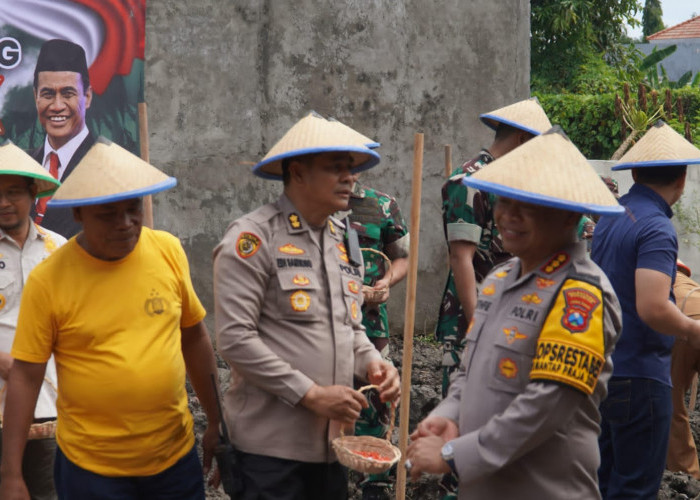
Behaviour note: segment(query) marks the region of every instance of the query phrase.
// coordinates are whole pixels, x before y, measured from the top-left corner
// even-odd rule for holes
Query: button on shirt
[[[58,234],[31,223],[28,236],[21,250],[15,241],[0,229],[0,351],[10,353],[15,333],[23,288],[30,271],[57,248],[65,243],[66,239]],[[35,418],[45,418],[56,417],[56,392],[54,388],[56,384],[56,372],[53,356],[47,364],[45,377],[50,380],[51,384],[45,381],[41,389],[35,411]],[[5,380],[0,379],[0,387],[4,387]],[[1,404],[4,411],[4,397]]]

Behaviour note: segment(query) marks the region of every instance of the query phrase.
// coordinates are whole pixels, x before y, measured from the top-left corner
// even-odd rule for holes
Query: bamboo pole
[[[140,154],[142,159],[150,164],[149,155],[148,122],[147,115],[147,106],[146,102],[139,102],[138,106],[139,132],[140,148]],[[153,228],[153,215],[152,196],[148,195],[143,197],[143,213],[144,211],[143,223],[146,227]]]
[[[397,468],[397,479],[396,500],[405,500],[406,478],[406,471],[404,466],[408,441],[411,378],[413,349],[413,339],[415,315],[419,238],[420,230],[420,211],[422,183],[423,150],[424,138],[422,133],[416,133],[414,139],[414,148],[410,234],[409,264],[407,282],[405,309],[405,317],[401,380],[400,414],[399,421],[399,446],[402,456]]]
[[[450,144],[446,144],[444,147],[445,157],[445,177],[449,179],[452,175],[453,170],[452,161],[452,149]]]

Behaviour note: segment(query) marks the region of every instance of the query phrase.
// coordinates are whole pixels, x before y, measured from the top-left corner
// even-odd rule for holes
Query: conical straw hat
[[[502,196],[530,203],[583,213],[611,214],[620,214],[625,211],[603,181],[580,152],[569,140],[559,127],[554,127],[549,131],[528,141],[472,175],[463,179],[463,184]]]
[[[282,159],[314,153],[335,152],[348,152],[353,160],[353,173],[359,172],[375,166],[379,161],[379,154],[369,148],[367,143],[376,148],[377,143],[335,120],[328,120],[313,111],[299,121],[275,144],[264,158],[253,168],[253,172],[260,177],[278,180],[282,180]]]
[[[337,127],[342,131],[346,133],[354,134],[360,142],[368,148],[374,149],[380,146],[380,144],[372,139],[358,132],[346,125],[332,117],[327,119],[329,120],[331,126]]]
[[[48,203],[49,206],[59,206],[68,207],[110,203],[127,199],[140,197],[162,191],[176,185],[176,179],[167,175],[123,148],[103,137],[99,137],[74,170],[66,179]]]
[[[481,115],[480,118],[484,124],[495,130],[498,128],[499,122],[528,132],[534,135],[539,135],[551,129],[552,125],[536,97],[533,97]]]
[[[9,140],[6,140],[0,147],[0,175],[17,175],[29,177],[34,179],[37,186],[37,197],[42,197],[52,195],[59,185],[60,187],[60,182],[51,176],[43,167],[24,151]]]
[[[700,150],[660,119],[645,134],[636,144],[629,149],[612,170],[620,170],[645,167],[678,166],[700,163]]]

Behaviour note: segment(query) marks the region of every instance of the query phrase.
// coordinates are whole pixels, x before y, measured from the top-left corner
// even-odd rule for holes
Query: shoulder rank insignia
[[[521,333],[516,326],[509,328],[504,328],[503,331],[507,339],[507,344],[511,345],[517,340],[527,339],[527,335]]]
[[[278,248],[278,250],[282,253],[290,255],[301,255],[305,253],[306,252],[302,249],[290,243],[288,243]]]
[[[334,235],[336,234],[336,230],[334,225],[332,221],[329,218],[328,221],[328,225],[330,233]]]
[[[482,294],[488,296],[494,295],[496,290],[495,291],[495,286],[493,283],[483,288],[481,291]]]
[[[301,274],[296,274],[293,278],[292,280],[293,284],[300,286],[305,286],[310,284],[310,280],[305,276]]]
[[[236,244],[236,251],[239,256],[244,259],[251,257],[257,252],[261,244],[260,238],[256,235],[249,232],[242,232],[238,237]]]
[[[554,272],[569,261],[570,258],[568,254],[564,252],[560,252],[554,256],[544,265],[541,268],[542,271],[548,274],[550,274]]]
[[[346,246],[342,243],[337,243],[336,246],[338,249],[340,253],[339,252],[339,257],[343,262],[348,263],[349,263],[349,258],[348,258]]]
[[[311,304],[311,299],[308,293],[304,291],[299,290],[290,295],[290,301],[292,308],[295,312],[302,312],[307,311]]]
[[[500,279],[505,277],[508,275],[508,271],[504,270],[496,273],[494,275],[495,278],[499,278]]]
[[[502,376],[508,379],[512,379],[516,377],[518,372],[518,368],[516,363],[510,358],[502,358],[498,364],[498,369]]]
[[[295,213],[291,213],[288,217],[289,222],[292,229],[300,229],[302,226],[299,216]]]
[[[529,304],[539,304],[543,301],[542,300],[536,293],[530,293],[532,294],[527,294],[523,296],[522,297],[522,301]]]

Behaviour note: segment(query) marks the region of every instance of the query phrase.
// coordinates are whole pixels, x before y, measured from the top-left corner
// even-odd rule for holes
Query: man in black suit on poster
[[[56,178],[62,181],[69,175],[94,143],[95,139],[87,128],[85,119],[86,111],[90,106],[93,94],[90,84],[85,51],[80,45],[64,40],[54,39],[45,42],[41,47],[34,73],[34,95],[39,120],[46,133],[44,145],[30,152],[31,156]],[[32,214],[35,222],[68,238],[80,232],[80,225],[75,221],[69,208],[46,207],[45,197],[38,201]]]

